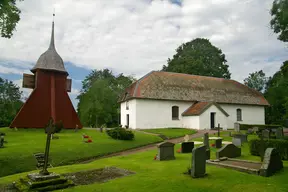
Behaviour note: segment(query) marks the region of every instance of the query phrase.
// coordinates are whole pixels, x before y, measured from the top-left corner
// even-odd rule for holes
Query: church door
[[[215,115],[216,113],[215,112],[211,112],[210,115],[210,124],[211,124],[210,128],[213,129],[215,128]]]
[[[127,114],[126,117],[126,124],[129,129],[129,114]]]

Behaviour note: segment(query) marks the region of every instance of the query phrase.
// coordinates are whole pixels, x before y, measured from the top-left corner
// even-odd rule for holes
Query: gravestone
[[[210,148],[206,148],[206,160],[209,160],[211,155],[210,150]]]
[[[194,142],[183,142],[181,145],[181,152],[184,153],[191,153],[194,147]]]
[[[260,169],[260,175],[263,176],[268,177],[272,175],[282,169],[283,169],[283,163],[280,156],[279,152],[274,148],[267,148],[265,152],[264,159],[262,165]]]
[[[204,141],[203,142],[207,149],[208,147],[209,149],[209,137],[208,133],[205,133],[204,136]]]
[[[216,158],[219,159],[222,157],[226,157],[231,158],[240,157],[241,155],[241,148],[236,147],[234,144],[228,144],[224,146],[216,152]]]
[[[270,136],[270,131],[266,129],[262,131],[262,134],[263,138],[268,138],[269,140]]]
[[[236,122],[235,124],[234,122],[234,129],[236,132],[240,132],[240,124]]]
[[[157,145],[158,148],[158,151],[157,160],[161,160],[159,161],[166,160],[173,160],[175,159],[174,152],[174,145],[176,144],[169,142],[163,142]]]
[[[251,128],[250,127],[247,131],[247,134],[252,134],[253,133],[253,129]]]
[[[221,148],[222,146],[222,139],[216,139],[215,142],[215,147],[217,148]]]
[[[282,139],[284,135],[283,128],[282,127],[277,129],[276,130],[276,134],[275,132],[276,136],[276,139]]]
[[[76,123],[75,130],[73,131],[78,132],[78,125]]]
[[[243,134],[234,134],[233,137],[236,138],[240,138],[242,143],[248,142],[248,138],[247,140],[248,136],[249,135]]]
[[[232,140],[232,142],[235,146],[240,147],[242,146],[242,142],[241,138],[239,138],[233,137]]]
[[[1,135],[0,138],[0,148],[3,148],[4,146],[4,135]]]
[[[204,177],[206,174],[206,145],[199,147],[193,149],[192,152],[192,159],[191,176],[194,178]]]
[[[229,131],[228,136],[231,137],[232,137],[232,132]]]
[[[252,130],[254,133],[255,133],[259,131],[259,128],[257,127],[253,127]]]
[[[220,124],[218,124],[217,131],[217,136],[220,137]]]

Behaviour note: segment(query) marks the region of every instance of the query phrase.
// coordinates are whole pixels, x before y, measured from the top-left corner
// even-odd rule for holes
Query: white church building
[[[233,128],[235,122],[242,124],[265,124],[265,106],[270,105],[262,94],[236,81],[227,79],[168,72],[158,71],[152,71],[129,86],[122,95],[119,101],[121,105],[121,124],[123,127],[127,126],[133,129],[169,128],[173,127],[197,129],[212,129],[218,126],[219,123],[221,128]]]

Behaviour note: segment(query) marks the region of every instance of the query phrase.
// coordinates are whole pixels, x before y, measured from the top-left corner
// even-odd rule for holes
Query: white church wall
[[[200,129],[200,127],[199,116],[184,116],[183,119],[183,128],[199,129]]]
[[[122,102],[120,108],[121,108],[120,111],[121,114],[120,115],[121,122],[119,123],[123,126],[121,127],[125,127],[126,124],[127,126],[127,113],[129,116],[129,128],[135,128],[136,126],[136,114],[137,116],[136,109],[136,101],[134,98],[133,100],[129,100],[127,104],[129,108],[130,109],[126,109],[126,102]]]
[[[179,127],[179,128],[184,126],[183,122],[183,118],[181,115],[185,110],[193,104],[193,102],[179,101],[172,101],[158,100],[138,99],[134,99],[136,102],[136,116],[135,123],[131,124],[131,125],[133,129],[137,128],[144,129],[163,128],[174,127]],[[172,120],[172,106],[178,106],[179,108],[179,120]]]
[[[244,105],[224,104],[220,104],[220,105],[229,115],[227,123],[228,128],[234,128],[234,123],[237,122],[241,124],[265,124],[265,107],[263,106]],[[238,108],[241,109],[242,113],[242,121],[237,121],[237,113],[236,111]]]
[[[215,117],[214,126],[217,127],[219,122],[221,128],[227,126],[227,118],[215,105],[211,105],[208,109],[201,114],[199,118],[200,124],[200,129],[210,129],[211,127],[211,113],[215,113]]]

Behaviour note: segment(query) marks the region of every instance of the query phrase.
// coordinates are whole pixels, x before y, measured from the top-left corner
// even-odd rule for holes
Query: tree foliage
[[[16,5],[16,0],[1,0],[0,3],[0,27],[1,37],[7,38],[11,38],[13,35],[13,31],[15,30],[16,26],[20,19],[20,15],[21,11],[20,10]],[[20,0],[18,1],[22,1],[24,0]]]
[[[9,125],[15,116],[22,105],[21,96],[22,92],[20,92],[19,87],[18,87],[11,81],[5,80],[0,77],[0,123],[0,127],[9,126]]]
[[[129,86],[135,79],[132,77],[121,74],[114,76],[112,72],[108,68],[103,70],[93,70],[82,82],[82,89],[80,95],[76,98],[79,100],[78,107],[78,113],[81,120],[84,126],[88,126],[99,127],[104,124],[108,126],[117,126],[119,123],[119,117],[120,113],[119,109],[119,105],[117,102],[119,95],[123,92],[125,88]]]
[[[230,67],[226,64],[225,53],[224,55],[220,49],[212,45],[208,39],[198,38],[186,43],[181,45],[176,49],[176,53],[171,60],[169,57],[167,65],[168,66],[164,65],[162,69],[163,71],[183,73],[197,75],[217,77],[223,78],[230,79],[231,74],[228,69]]]
[[[270,11],[272,18],[270,22],[270,25],[276,34],[280,34],[278,35],[278,39],[284,42],[288,42],[288,0],[274,0],[272,7]]]
[[[244,79],[244,84],[251,88],[256,90],[260,92],[263,92],[265,88],[265,86],[267,82],[267,78],[265,74],[262,70],[258,71],[255,72],[251,73],[250,73],[248,77]]]
[[[264,95],[266,99],[267,99],[271,106],[266,108],[266,123],[273,124],[285,124],[285,122],[288,118],[288,102],[287,104],[288,98],[288,61],[285,61],[281,67],[279,71],[274,74],[273,77],[270,77],[267,83],[267,88]]]

